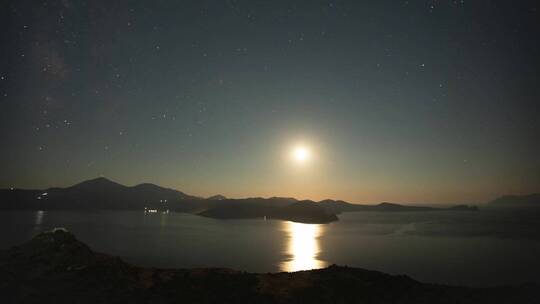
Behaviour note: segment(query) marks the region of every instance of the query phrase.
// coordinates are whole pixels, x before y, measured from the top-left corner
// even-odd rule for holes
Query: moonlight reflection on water
[[[282,225],[288,239],[285,252],[288,257],[285,261],[280,264],[280,270],[283,271],[290,272],[321,268],[327,266],[326,262],[318,258],[320,252],[319,237],[324,233],[325,225],[313,224],[305,224],[286,221]]]

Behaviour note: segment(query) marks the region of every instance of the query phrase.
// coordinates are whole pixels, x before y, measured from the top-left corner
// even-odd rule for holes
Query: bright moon
[[[306,162],[309,158],[310,156],[310,152],[306,147],[302,146],[298,146],[294,148],[292,152],[293,159],[297,162],[302,163]]]

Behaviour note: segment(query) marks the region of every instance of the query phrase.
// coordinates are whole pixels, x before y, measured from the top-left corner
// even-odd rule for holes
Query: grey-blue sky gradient
[[[2,4],[2,20],[0,72],[0,134],[2,138],[0,187],[42,188],[68,185],[101,175],[129,185],[151,182],[201,196],[219,193],[233,197],[260,196],[290,196],[313,199],[336,198],[358,203],[384,201],[432,203],[481,202],[500,195],[540,191],[539,59],[538,4],[534,1],[113,1],[65,1],[8,1]],[[311,148],[314,158],[300,169],[285,156],[291,146],[301,141]]]

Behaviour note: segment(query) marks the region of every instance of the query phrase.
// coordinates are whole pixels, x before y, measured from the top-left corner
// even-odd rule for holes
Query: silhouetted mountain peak
[[[132,187],[137,188],[151,188],[160,187],[156,185],[151,183],[142,183],[138,184]]]
[[[402,205],[397,204],[393,203],[385,202],[383,202],[379,204],[376,206],[385,207],[401,207]]]
[[[119,189],[123,189],[128,188],[125,186],[110,180],[104,177],[98,177],[98,178],[87,180],[72,186],[67,189],[78,190],[99,190],[101,191],[106,190]]]
[[[198,199],[197,197],[191,196],[177,190],[163,187],[154,184],[148,183],[143,183],[130,188],[130,189],[134,190],[144,196],[162,196],[163,199]]]
[[[145,191],[155,191],[170,190],[177,191],[175,190],[166,188],[150,183],[142,183],[132,187],[133,189]]]
[[[318,202],[320,204],[334,204],[347,205],[352,204],[341,200],[325,199]]]

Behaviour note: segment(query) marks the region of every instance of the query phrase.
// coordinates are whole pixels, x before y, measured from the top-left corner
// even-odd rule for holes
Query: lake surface
[[[480,286],[540,282],[540,217],[535,212],[409,212],[397,213],[363,212],[339,214],[340,221],[322,225],[270,220],[216,220],[183,213],[155,214],[128,211],[122,212],[10,211],[0,213],[0,236],[2,249],[24,242],[37,233],[57,227],[65,227],[94,250],[122,257],[127,262],[147,266],[188,268],[195,267],[225,267],[254,272],[293,271],[324,267],[331,264],[345,265],[386,272],[392,274],[405,274],[424,282]]]

